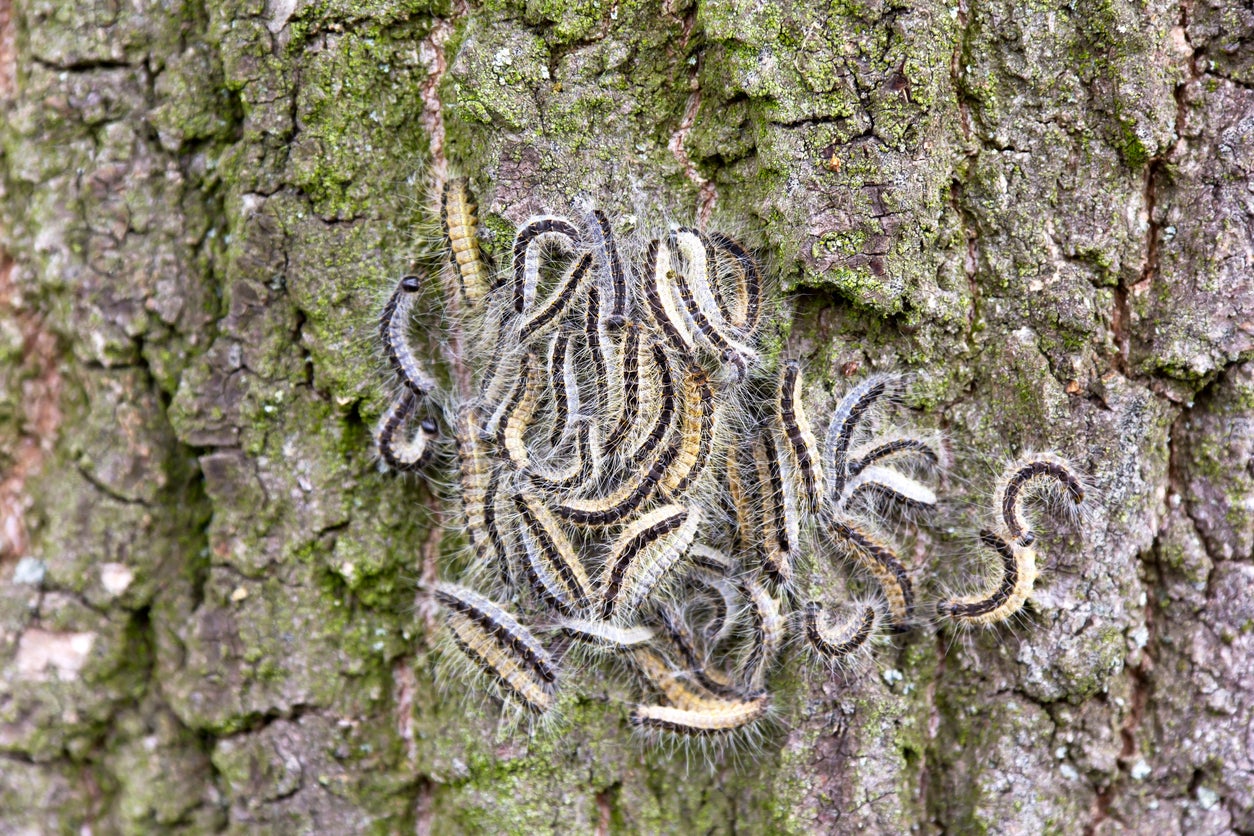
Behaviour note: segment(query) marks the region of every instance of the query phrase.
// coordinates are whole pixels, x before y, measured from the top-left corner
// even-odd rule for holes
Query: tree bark
[[[777,4],[716,0],[630,3],[170,2],[0,2],[0,831],[549,832],[1254,832],[1254,201],[1254,16],[1236,0]],[[439,679],[415,579],[434,562],[446,521],[423,482],[379,472],[369,434],[387,399],[372,323],[393,280],[424,258],[433,234],[428,183],[449,170],[468,174],[480,198],[486,248],[501,260],[518,221],[587,195],[646,234],[672,220],[705,222],[752,240],[775,280],[790,353],[807,358],[811,381],[841,391],[846,376],[871,370],[908,370],[919,423],[944,428],[956,449],[948,515],[921,527],[912,567],[924,586],[959,577],[971,558],[944,529],[987,505],[992,471],[1020,450],[1060,450],[1089,474],[1098,491],[1084,525],[1055,531],[1029,616],[1010,626],[958,636],[923,625],[877,651],[875,669],[846,682],[791,660],[773,680],[780,720],[753,756],[690,764],[633,740],[621,694],[589,682],[561,734],[530,738],[501,724],[497,707]]]

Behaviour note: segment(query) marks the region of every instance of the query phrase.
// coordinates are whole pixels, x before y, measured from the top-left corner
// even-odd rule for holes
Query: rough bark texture
[[[917,0],[836,0],[825,5],[697,1],[493,0],[473,8],[440,0],[182,2],[0,0],[0,831],[518,831],[741,831],[1254,833],[1254,264],[1254,16],[1238,0]],[[1060,449],[1092,474],[1098,495],[1084,532],[1058,528],[1032,614],[1015,626],[955,640],[921,628],[879,651],[877,670],[848,683],[791,664],[776,680],[786,722],[749,762],[711,770],[638,747],[616,697],[590,686],[559,734],[532,739],[499,731],[496,708],[439,692],[414,583],[441,527],[424,486],[377,471],[368,431],[384,406],[383,372],[370,336],[383,293],[423,247],[430,168],[448,163],[472,176],[498,253],[518,219],[588,192],[646,225],[698,215],[753,239],[795,304],[789,348],[806,356],[813,381],[837,385],[852,367],[914,371],[911,403],[960,445],[950,494],[981,504],[996,460],[1022,449]],[[921,581],[956,571],[957,547],[925,530],[915,556]]]

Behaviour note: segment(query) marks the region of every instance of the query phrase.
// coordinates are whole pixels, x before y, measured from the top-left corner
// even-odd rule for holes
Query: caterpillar
[[[694,537],[702,515],[697,508],[671,504],[657,508],[626,527],[614,542],[606,564],[602,598],[602,617],[607,619],[615,617],[621,619],[625,613],[632,613],[663,579],[671,567],[683,556]]]
[[[519,231],[513,246],[514,291],[513,306],[516,313],[522,314],[533,306],[539,282],[541,253],[545,248],[554,248],[569,253],[576,249],[581,237],[577,228],[565,219],[549,216],[531,218]]]
[[[1014,615],[1031,595],[1038,570],[1036,511],[1043,500],[1087,510],[1085,474],[1053,453],[1021,457],[1002,473],[993,492],[994,520],[982,534],[979,548],[996,557],[997,571],[973,592],[928,600],[926,579],[916,588],[896,539],[881,521],[890,514],[899,526],[922,524],[912,510],[940,508],[947,454],[937,435],[887,426],[901,417],[886,408],[905,387],[901,375],[874,374],[848,390],[826,417],[805,400],[807,373],[771,332],[765,276],[747,245],[723,233],[674,225],[652,239],[620,240],[611,214],[586,206],[573,221],[557,212],[530,216],[504,248],[506,262],[493,281],[478,236],[478,205],[465,179],[453,179],[439,193],[449,311],[464,311],[446,343],[466,347],[445,393],[419,357],[414,309],[423,281],[408,275],[391,286],[377,320],[382,356],[396,385],[373,435],[380,459],[392,470],[436,473],[441,436],[452,434],[457,470],[451,488],[468,548],[436,574],[485,583],[501,604],[460,582],[437,581],[430,587],[459,658],[485,674],[482,684],[536,716],[551,715],[561,688],[578,688],[586,667],[611,663],[606,675],[618,679],[625,664],[637,672],[627,721],[650,738],[717,746],[766,730],[779,661],[800,644],[827,664],[815,667],[830,675],[869,653],[883,625],[897,631],[919,626],[913,614],[926,603],[947,623],[990,626]],[[866,574],[880,595],[843,608],[819,590],[834,572]],[[826,550],[843,559],[829,565],[815,561]]]
[[[392,469],[398,471],[418,470],[430,462],[435,452],[434,441],[438,436],[438,427],[434,421],[428,418],[421,421],[417,429],[407,439],[401,434],[417,408],[418,400],[412,392],[405,392],[392,406],[384,417],[376,433],[376,443],[382,460]]]
[[[466,655],[532,711],[542,713],[552,708],[554,703],[554,684],[557,678],[557,671],[553,659],[534,636],[517,620],[498,605],[470,589],[447,583],[438,583],[435,587],[435,599],[446,611],[446,621],[458,645]]]
[[[878,623],[878,611],[874,606],[868,605],[863,606],[843,623],[834,625],[824,620],[823,604],[812,600],[804,606],[805,637],[818,653],[832,662],[843,664],[865,648],[875,634]]]
[[[949,599],[938,604],[938,612],[956,622],[973,625],[991,625],[1008,619],[1020,610],[1031,593],[1037,576],[1036,553],[1031,547],[1011,543],[993,531],[986,529],[980,532],[981,542],[995,553],[999,559],[1000,575],[984,592]]]
[[[405,386],[417,397],[423,398],[437,388],[436,382],[418,359],[408,341],[407,330],[414,300],[421,289],[421,279],[411,275],[401,279],[379,318],[380,336],[389,363]]]
[[[481,256],[477,232],[478,222],[476,205],[470,193],[468,182],[465,178],[454,178],[445,183],[441,191],[441,218],[446,251],[457,274],[459,287],[464,298],[471,307],[478,307],[489,291],[487,272]]]
[[[633,710],[630,719],[633,726],[666,731],[682,735],[721,735],[740,730],[764,717],[769,706],[769,695],[763,694],[756,697],[738,700],[722,700],[712,701],[698,708],[681,708],[668,706],[640,705]]]
[[[1085,498],[1084,487],[1067,462],[1059,457],[1051,455],[1030,456],[1008,469],[998,481],[996,505],[1000,510],[1002,522],[1011,540],[1022,546],[1030,546],[1034,541],[1033,523],[1026,514],[1025,505],[1028,499],[1046,490],[1051,486],[1059,486],[1075,506],[1079,506]]]

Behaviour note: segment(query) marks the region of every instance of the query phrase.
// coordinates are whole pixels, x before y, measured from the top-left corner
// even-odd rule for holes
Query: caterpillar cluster
[[[568,652],[575,644],[624,660],[644,694],[629,719],[639,729],[710,741],[755,728],[770,712],[769,677],[790,638],[832,665],[848,665],[882,632],[906,630],[916,616],[916,590],[891,535],[871,521],[937,505],[934,479],[944,454],[937,437],[893,429],[884,419],[903,379],[888,374],[869,377],[839,399],[820,436],[813,430],[797,360],[769,361],[763,347],[764,279],[748,249],[729,236],[676,227],[649,243],[635,263],[620,250],[608,218],[595,208],[577,218],[534,216],[516,232],[509,267],[495,282],[480,253],[475,205],[464,180],[451,180],[441,191],[448,310],[459,310],[460,328],[449,337],[472,367],[443,390],[411,341],[412,315],[425,282],[411,275],[401,280],[383,310],[379,326],[385,355],[401,386],[375,434],[381,459],[396,471],[424,468],[449,433],[455,443],[458,526],[468,540],[469,566],[459,583],[437,581],[430,589],[455,644],[501,695],[539,716],[551,711],[574,660],[598,656]],[[1078,506],[1084,486],[1065,460],[1047,454],[1017,461],[1000,479],[995,502],[999,523],[980,535],[1002,567],[984,590],[934,603],[934,613],[957,624],[993,624],[1021,609],[1035,581],[1034,525],[1027,504],[1044,490],[1057,489]],[[814,591],[811,568],[837,554],[867,577],[877,594],[842,615]]]

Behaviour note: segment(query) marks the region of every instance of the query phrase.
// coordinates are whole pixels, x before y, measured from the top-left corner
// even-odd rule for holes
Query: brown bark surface
[[[1236,0],[1144,0],[768,3],[400,0],[183,3],[0,1],[0,832],[733,832],[1254,833],[1254,15]],[[448,170],[468,174],[480,197],[486,248],[500,260],[519,220],[588,195],[645,235],[676,219],[733,231],[751,241],[772,275],[789,353],[804,358],[816,397],[871,369],[911,372],[908,401],[921,425],[944,429],[956,449],[945,514],[919,532],[911,566],[924,589],[961,579],[971,556],[948,526],[975,522],[1000,463],[1024,450],[1059,450],[1086,472],[1096,489],[1083,525],[1047,525],[1045,572],[1026,616],[1003,628],[956,637],[925,624],[877,650],[874,668],[846,681],[790,660],[772,681],[781,719],[752,757],[687,763],[633,739],[622,694],[590,678],[559,733],[527,737],[434,664],[430,617],[415,588],[450,523],[423,482],[380,472],[370,436],[389,394],[372,324],[394,279],[425,259],[434,233],[428,184]]]

